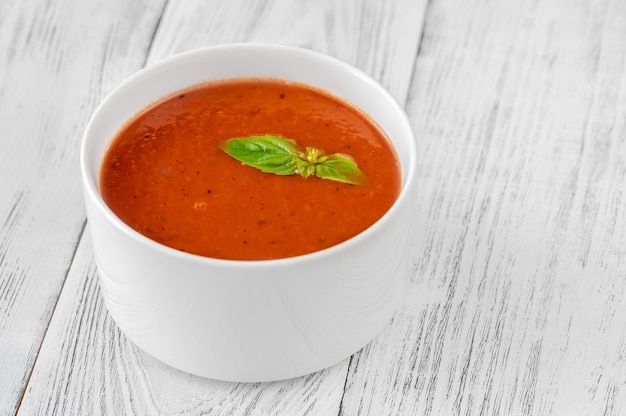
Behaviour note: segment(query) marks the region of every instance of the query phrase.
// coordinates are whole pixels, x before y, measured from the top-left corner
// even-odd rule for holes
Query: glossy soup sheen
[[[401,183],[399,163],[392,147],[376,125],[354,108],[322,91],[302,85],[274,80],[241,79],[202,84],[165,99],[146,109],[127,123],[112,141],[101,166],[100,190],[105,202],[121,220],[140,233],[158,242],[179,250],[213,258],[240,260],[259,260],[292,257],[321,250],[345,241],[371,226],[389,209],[399,194]],[[278,135],[295,140],[301,146],[310,146],[322,149],[327,153],[343,153],[351,156],[368,178],[366,185],[352,185],[314,177],[282,176],[262,172],[237,161],[218,148],[218,143],[231,138],[265,134]]]

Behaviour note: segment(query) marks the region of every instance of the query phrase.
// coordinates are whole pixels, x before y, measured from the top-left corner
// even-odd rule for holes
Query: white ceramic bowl
[[[407,271],[407,243],[416,195],[415,182],[417,155],[415,138],[404,111],[386,90],[361,71],[331,57],[305,49],[274,45],[234,44],[204,48],[177,55],[142,70],[115,89],[97,109],[86,130],[81,149],[81,167],[87,214],[104,300],[110,314],[126,336],[147,353],[172,366],[190,373],[226,381],[269,381],[296,377],[328,367],[345,359],[371,341],[387,324],[398,303],[402,283]],[[294,81],[321,88],[361,108],[384,130],[395,147],[401,163],[403,183],[399,198],[385,216],[364,232],[341,244],[316,253],[285,259],[261,261],[228,261],[187,254],[156,243],[129,228],[106,206],[98,191],[99,166],[110,140],[127,120],[151,103],[178,90],[210,80],[240,77],[268,77]]]

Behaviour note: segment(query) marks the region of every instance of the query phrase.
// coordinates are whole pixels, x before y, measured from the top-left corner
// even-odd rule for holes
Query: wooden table
[[[626,2],[622,0],[400,0],[297,1],[111,0],[1,0],[0,11],[0,415],[148,415],[626,415],[626,50]],[[140,351],[121,334],[102,304],[83,204],[78,159],[81,136],[95,107],[117,84],[141,68],[177,52],[208,45],[252,41],[292,44],[324,52],[357,66],[384,84],[407,110],[419,141],[421,160],[412,263],[403,303],[384,332],[357,354],[332,368],[301,378],[275,383],[241,384],[212,381],[173,370]]]

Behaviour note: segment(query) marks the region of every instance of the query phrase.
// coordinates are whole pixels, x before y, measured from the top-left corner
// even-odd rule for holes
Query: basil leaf
[[[264,135],[230,139],[219,144],[220,148],[232,157],[246,165],[256,168],[264,172],[280,175],[288,175],[299,174],[304,178],[311,176],[352,184],[361,185],[365,183],[366,177],[351,157],[341,154],[326,155],[323,150],[310,147],[303,149],[293,140],[278,136]]]
[[[236,138],[225,141],[219,144],[219,147],[229,155],[244,164],[258,169],[264,172],[280,175],[291,175],[297,172],[296,165],[299,160],[300,151],[298,146],[295,141],[276,136],[267,135],[263,136],[252,136],[248,138]]]
[[[348,156],[340,154],[334,154],[330,155],[327,155],[327,159],[315,166],[315,173],[317,177],[323,178],[350,184],[361,185],[365,183],[366,177],[363,172],[359,169],[357,164]]]
[[[304,160],[300,158],[296,162],[296,171],[305,179],[314,174],[315,174],[315,165],[312,164],[306,160]]]

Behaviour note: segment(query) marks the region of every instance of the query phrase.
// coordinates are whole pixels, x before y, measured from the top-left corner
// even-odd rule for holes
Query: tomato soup
[[[391,144],[377,126],[358,110],[325,92],[304,85],[264,79],[238,79],[202,84],[161,100],[138,114],[120,130],[109,146],[100,170],[100,192],[105,202],[123,222],[147,237],[175,249],[207,257],[236,260],[260,260],[292,257],[325,249],[355,236],[375,223],[392,205],[400,192],[401,178],[399,163]],[[275,135],[291,139],[304,148],[309,146],[324,150],[326,154],[345,154],[355,161],[368,180],[361,186],[311,176],[306,179],[299,175],[279,176],[244,165],[221,150],[219,144],[229,139],[254,135]]]

